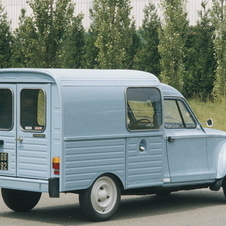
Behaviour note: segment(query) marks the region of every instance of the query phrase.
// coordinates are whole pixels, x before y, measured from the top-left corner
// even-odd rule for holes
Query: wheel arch
[[[122,180],[118,175],[114,173],[108,172],[109,173],[104,173],[97,176],[90,186],[92,186],[93,183],[99,178],[104,176],[108,176],[111,177],[117,181],[119,186],[121,187],[118,187],[122,190],[120,191],[124,190],[125,187]]]
[[[226,175],[226,141],[222,146],[219,153],[217,165],[217,179],[220,179],[225,177]]]

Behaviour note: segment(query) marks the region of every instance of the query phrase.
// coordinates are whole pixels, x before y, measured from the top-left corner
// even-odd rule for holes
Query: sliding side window
[[[162,123],[162,112],[161,95],[158,89],[154,88],[128,88],[126,92],[127,100],[127,127],[130,131],[139,130],[144,130],[159,129]]]

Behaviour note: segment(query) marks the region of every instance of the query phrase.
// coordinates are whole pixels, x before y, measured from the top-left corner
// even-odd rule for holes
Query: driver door
[[[164,112],[165,124],[165,130],[167,146],[168,161],[170,172],[171,178],[171,182],[181,182],[203,180],[209,179],[209,173],[207,156],[206,143],[206,135],[201,126],[197,124],[197,121],[186,103],[183,99],[169,99],[164,99],[165,114]]]

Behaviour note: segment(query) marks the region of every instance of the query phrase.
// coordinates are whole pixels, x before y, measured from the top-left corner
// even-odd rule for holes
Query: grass
[[[225,101],[221,103],[213,103],[209,101],[205,102],[201,102],[201,101],[194,99],[192,99],[188,101],[192,109],[201,123],[204,123],[208,120],[206,119],[212,118],[214,122],[213,128],[226,131],[226,116],[225,118],[226,112],[226,101]]]

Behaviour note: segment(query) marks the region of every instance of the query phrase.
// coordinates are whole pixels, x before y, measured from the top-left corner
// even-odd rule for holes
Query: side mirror
[[[211,118],[206,121],[206,125],[209,127],[213,127],[213,123],[214,124],[212,119]]]

